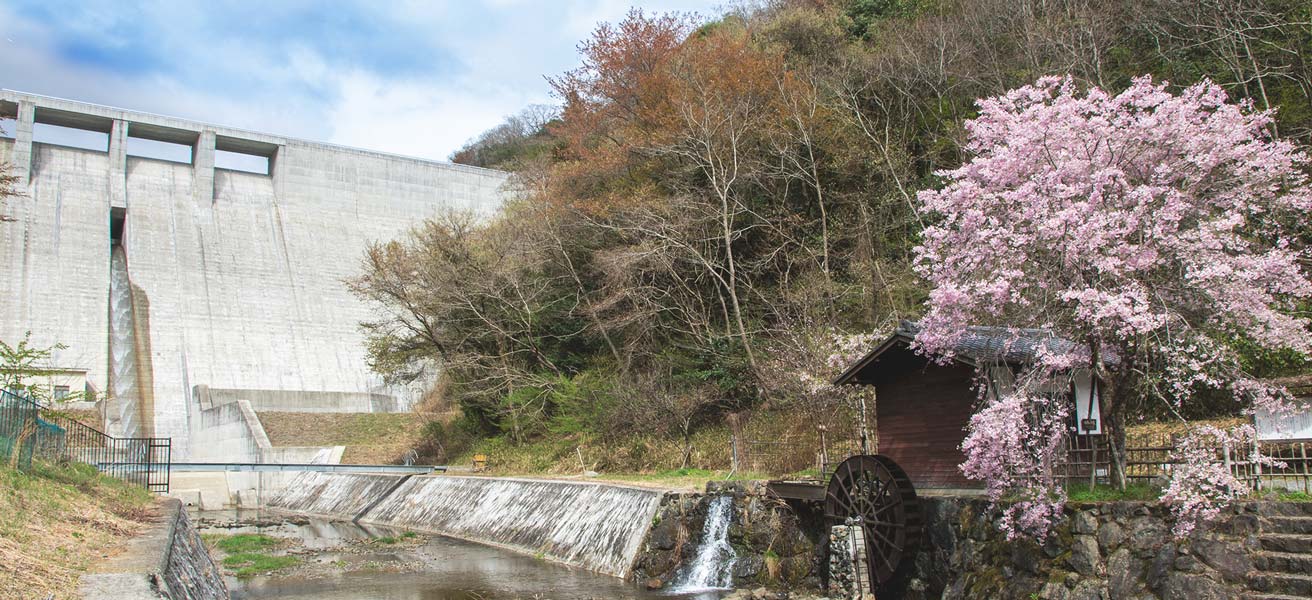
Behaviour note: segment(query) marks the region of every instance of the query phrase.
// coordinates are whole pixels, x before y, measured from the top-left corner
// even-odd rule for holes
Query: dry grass
[[[104,431],[105,427],[99,411],[95,409],[59,409],[54,412],[80,422],[99,431]]]
[[[1184,422],[1180,421],[1152,422],[1133,425],[1127,427],[1127,445],[1131,447],[1154,447],[1169,441],[1172,435],[1181,435],[1187,432],[1190,428],[1202,425],[1210,425],[1225,429],[1231,428],[1248,422],[1241,416],[1215,419]]]
[[[78,578],[92,563],[113,555],[116,546],[141,530],[151,518],[156,499],[144,490],[99,474],[87,465],[52,466],[34,463],[30,473],[0,467],[0,598],[75,598]]]
[[[405,453],[420,444],[425,424],[434,419],[447,419],[448,415],[423,413],[320,413],[260,412],[259,418],[273,446],[347,446],[342,461],[347,464],[392,464],[401,462]]]

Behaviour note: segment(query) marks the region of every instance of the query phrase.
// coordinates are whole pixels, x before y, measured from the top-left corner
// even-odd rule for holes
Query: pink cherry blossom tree
[[[916,342],[920,349],[946,360],[969,325],[1041,328],[1077,344],[1044,346],[1035,369],[1052,373],[1087,367],[1097,375],[1113,453],[1112,481],[1124,486],[1125,420],[1150,401],[1177,409],[1205,388],[1228,390],[1242,407],[1280,408],[1289,394],[1255,379],[1243,370],[1235,345],[1309,353],[1308,317],[1298,307],[1312,295],[1312,284],[1299,264],[1309,257],[1301,243],[1312,198],[1306,153],[1272,135],[1273,113],[1230,102],[1221,88],[1205,81],[1176,93],[1144,76],[1118,95],[1095,88],[1082,91],[1068,78],[1049,77],[997,97],[979,101],[980,116],[966,124],[970,159],[958,169],[942,172],[943,187],[918,194],[930,223],[917,250],[916,267],[932,288]],[[1053,427],[1049,396],[1019,384],[1010,395],[988,399],[967,432],[965,474],[985,480],[994,498],[1020,497],[1022,508],[1011,517],[1021,531],[1044,532],[1040,524],[1065,497],[1042,471],[1062,453],[1064,427]],[[1175,496],[1189,496],[1187,486],[1177,486]],[[1209,514],[1196,506],[1188,514]]]

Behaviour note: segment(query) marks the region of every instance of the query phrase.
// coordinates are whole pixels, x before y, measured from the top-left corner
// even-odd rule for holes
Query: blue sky
[[[278,134],[442,160],[467,140],[529,104],[554,102],[545,78],[578,65],[577,45],[602,21],[618,21],[633,4],[650,12],[679,11],[714,15],[725,0],[561,0],[399,1],[395,2],[279,0],[174,0],[131,2],[64,2],[56,0],[0,0],[0,87],[175,116]]]

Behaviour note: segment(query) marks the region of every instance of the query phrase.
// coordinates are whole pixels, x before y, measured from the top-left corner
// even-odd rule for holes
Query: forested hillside
[[[455,161],[513,171],[520,198],[490,223],[459,212],[440,215],[402,239],[374,246],[353,288],[362,297],[383,304],[394,318],[367,324],[375,369],[396,380],[409,380],[441,365],[441,395],[459,406],[464,418],[439,436],[501,436],[513,443],[566,436],[606,442],[642,432],[682,440],[740,410],[823,409],[840,397],[825,385],[845,359],[874,339],[850,334],[886,333],[899,318],[916,318],[926,292],[911,270],[911,255],[924,224],[915,193],[936,185],[936,171],[962,164],[963,123],[975,115],[975,101],[1054,74],[1117,92],[1145,73],[1180,88],[1208,78],[1259,109],[1278,109],[1277,134],[1305,146],[1312,142],[1312,6],[1301,0],[1148,0],[1093,2],[1050,0],[780,0],[710,18],[633,12],[621,23],[603,25],[581,45],[582,67],[550,78],[561,105],[558,111],[534,106],[456,152]],[[1257,356],[1258,370],[1273,375],[1302,367],[1276,357]]]

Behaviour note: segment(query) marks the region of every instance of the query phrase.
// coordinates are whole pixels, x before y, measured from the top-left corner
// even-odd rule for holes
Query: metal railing
[[[9,391],[0,390],[0,455],[9,465],[28,470],[34,458],[53,462],[76,461],[92,465],[105,474],[139,485],[150,491],[168,493],[171,458],[171,438],[120,438],[108,435],[54,409]]]
[[[1279,489],[1312,493],[1312,461],[1308,454],[1308,440],[1263,441],[1254,450],[1281,463],[1277,466],[1257,464],[1247,459],[1249,452],[1220,447],[1215,448],[1215,459],[1218,464],[1224,464],[1241,480],[1254,489]],[[1107,484],[1110,478],[1110,451],[1105,436],[1070,436],[1066,458],[1058,467],[1058,475],[1069,484]],[[1129,443],[1125,450],[1126,479],[1130,482],[1150,482],[1169,476],[1175,463],[1173,455],[1178,439],[1170,434],[1161,434],[1153,436],[1140,436]]]

